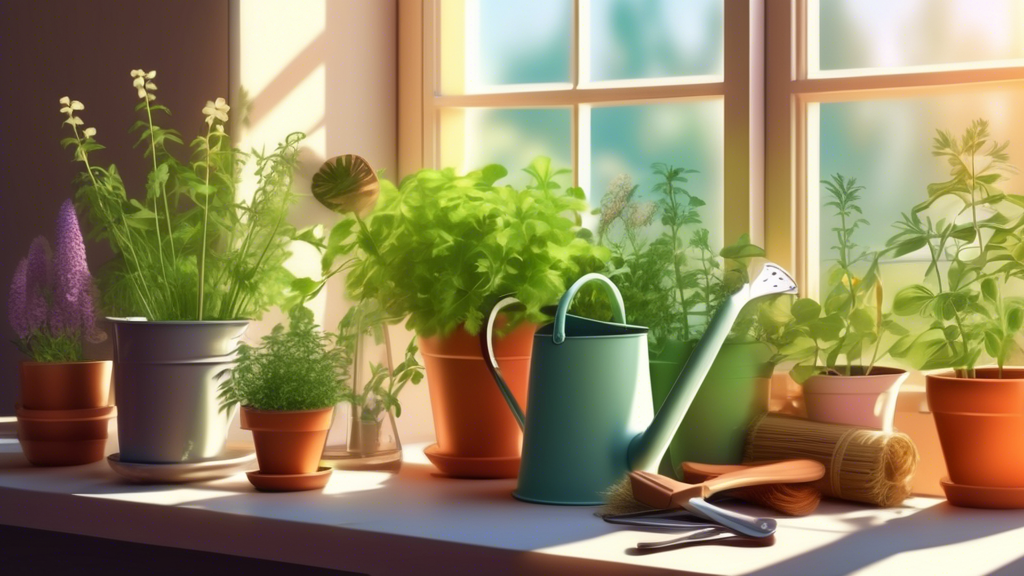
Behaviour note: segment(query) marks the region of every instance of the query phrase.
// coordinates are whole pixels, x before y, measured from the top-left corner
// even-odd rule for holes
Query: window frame
[[[400,176],[425,167],[440,167],[440,115],[445,109],[475,107],[572,107],[571,159],[574,182],[590,193],[589,172],[582,170],[590,145],[585,107],[720,98],[724,99],[724,237],[728,240],[745,233],[766,249],[767,257],[792,271],[804,296],[818,297],[817,210],[817,107],[820,103],[907,97],[1024,86],[1024,66],[996,64],[991,67],[952,66],[938,71],[936,67],[809,73],[809,61],[814,61],[808,41],[818,0],[724,0],[724,74],[720,82],[643,81],[579,83],[582,41],[580,31],[581,0],[575,0],[571,64],[571,88],[539,88],[446,96],[437,89],[438,47],[442,0],[398,0],[398,161]]]
[[[918,66],[899,69],[881,69],[872,74],[860,69],[822,73],[811,70],[815,58],[808,40],[818,6],[818,0],[791,0],[767,3],[765,17],[766,42],[765,47],[765,105],[766,113],[765,136],[765,220],[773,223],[764,239],[767,254],[778,262],[791,267],[803,295],[817,298],[819,290],[818,215],[819,146],[818,141],[818,106],[822,103],[888,99],[1024,87],[1024,66],[991,62],[989,67],[949,66],[941,71],[935,66]]]
[[[441,19],[450,17],[439,9],[448,0],[399,0],[399,171],[404,175],[424,167],[439,167],[441,151],[440,115],[447,109],[482,107],[522,108],[537,107],[567,107],[571,109],[571,165],[574,185],[581,185],[590,195],[588,162],[589,148],[589,108],[601,106],[646,104],[722,97],[724,109],[723,129],[725,142],[723,156],[724,219],[722,223],[725,239],[748,233],[755,243],[763,240],[763,125],[763,0],[730,0],[724,4],[723,75],[711,81],[706,77],[620,81],[580,82],[581,63],[587,62],[585,35],[580,34],[580,22],[587,0],[573,0],[573,47],[570,59],[571,86],[563,88],[535,87],[505,91],[467,94],[441,94],[438,85],[438,67],[447,56],[439,54],[438,44]]]

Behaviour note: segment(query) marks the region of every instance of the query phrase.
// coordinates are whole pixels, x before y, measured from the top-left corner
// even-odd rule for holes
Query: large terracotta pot
[[[771,351],[765,344],[758,342],[730,342],[723,345],[676,434],[661,465],[661,474],[679,476],[680,465],[686,461],[713,464],[738,464],[742,462],[746,438],[751,422],[768,410],[771,377],[774,366],[770,361]],[[651,358],[649,365],[655,412],[661,407],[694,349],[695,342],[667,341],[657,355]]]
[[[20,404],[23,408],[30,410],[76,410],[102,408],[108,404],[112,366],[112,361],[87,361],[83,362],[51,363],[22,362],[20,366],[21,387]]]
[[[909,375],[905,370],[875,366],[869,376],[861,375],[862,367],[852,367],[850,376],[829,374],[812,376],[803,383],[803,394],[809,419],[817,422],[859,426],[890,432],[892,428],[899,388]]]
[[[515,477],[521,452],[522,433],[485,364],[478,336],[472,336],[461,327],[447,337],[419,338],[419,346],[424,360],[437,441],[437,453],[444,457],[485,460],[503,460],[507,465],[457,475],[481,477]],[[526,407],[531,352],[536,325],[523,323],[506,335],[495,339],[495,355],[508,386],[521,406]]]
[[[317,471],[332,419],[334,406],[322,409],[299,411],[271,411],[257,410],[250,407],[243,407],[241,413],[241,428],[252,431],[260,474],[311,474]]]
[[[976,487],[1024,488],[1024,367],[1004,368],[1002,378],[998,378],[998,368],[977,368],[975,378],[958,378],[952,373],[926,376],[926,390],[929,408],[934,416],[950,479],[956,485]]]

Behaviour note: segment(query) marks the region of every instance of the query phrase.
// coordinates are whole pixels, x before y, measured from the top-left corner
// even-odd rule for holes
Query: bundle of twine
[[[851,426],[820,423],[793,417],[768,413],[754,422],[748,435],[745,452],[745,461],[752,462],[805,458],[821,462],[826,468],[826,475],[815,484],[825,496],[889,507],[898,505],[911,494],[911,481],[919,459],[915,445],[907,435],[900,433],[891,433]]]

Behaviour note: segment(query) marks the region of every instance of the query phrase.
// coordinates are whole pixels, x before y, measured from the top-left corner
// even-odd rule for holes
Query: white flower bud
[[[145,98],[147,94],[146,93],[145,89],[140,87],[137,92],[139,98]]]
[[[66,96],[61,98],[60,99],[59,103],[67,107],[70,103],[70,98]]]
[[[145,88],[150,91],[154,91],[158,89],[155,83],[151,82],[148,82],[145,84]]]
[[[96,133],[96,129],[92,127],[88,127],[90,128],[85,128],[83,131],[83,135],[86,139],[94,137]]]
[[[84,110],[84,105],[81,101],[74,100],[70,102],[70,108],[73,110],[77,111]]]
[[[155,78],[157,73],[155,70],[153,70],[145,74],[145,77],[150,80]]]

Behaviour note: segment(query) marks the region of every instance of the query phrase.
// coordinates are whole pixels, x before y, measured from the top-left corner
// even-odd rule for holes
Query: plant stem
[[[971,201],[972,219],[976,234],[979,247],[979,256],[984,252],[984,248],[980,228],[977,217],[975,196],[976,188],[975,161],[975,152],[972,151],[971,156]]]
[[[201,248],[199,254],[198,287],[198,297],[197,314],[199,322],[203,320],[204,306],[205,278],[205,264],[207,248],[208,215],[209,211],[209,197],[211,192],[209,187],[212,159],[210,141],[212,127],[212,123],[208,125],[207,135],[205,139],[206,149],[206,170],[204,194],[205,198],[203,209],[202,238]]]
[[[683,333],[683,341],[689,340],[690,331],[688,313],[685,302],[685,295],[683,278],[681,269],[678,259],[680,226],[677,218],[673,219],[670,225],[672,237],[672,261],[674,270],[676,286],[682,311]],[[679,206],[675,196],[675,191],[671,177],[666,177],[666,185],[667,195],[674,215],[678,215],[678,210]]]
[[[80,148],[83,143],[75,125],[71,124],[74,134],[79,146],[78,150],[94,188],[98,190],[100,186],[94,175],[86,152]],[[139,296],[149,315],[152,316],[152,309],[141,289],[139,283],[130,271],[129,276],[135,289]],[[132,256],[141,277],[141,269],[131,241],[130,231],[122,213],[122,221],[125,228],[126,236],[127,240],[126,244],[132,252]],[[112,231],[116,234],[116,229],[112,228]],[[106,219],[110,220],[109,214]]]
[[[165,217],[168,229],[168,240],[171,252],[172,261],[176,261],[176,253],[173,240],[173,229],[171,224],[169,206],[167,201],[166,188],[161,184],[160,196],[162,197],[165,211]],[[157,168],[154,128],[148,94],[145,102],[150,130],[151,150],[154,172]]]

